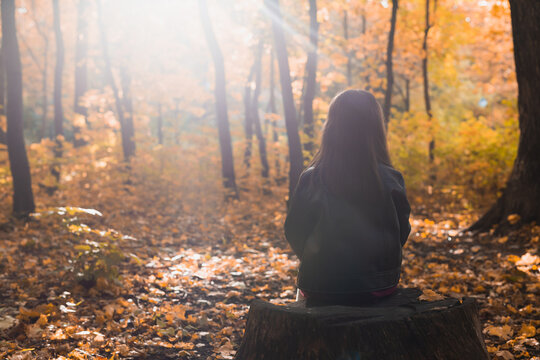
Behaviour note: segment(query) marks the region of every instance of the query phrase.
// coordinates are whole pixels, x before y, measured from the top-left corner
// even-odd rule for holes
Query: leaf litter
[[[121,165],[108,165],[106,177],[97,170],[65,184],[62,190],[50,197],[38,193],[39,210],[28,223],[11,221],[0,233],[0,359],[232,359],[241,340],[250,301],[259,298],[281,305],[294,302],[297,260],[287,245],[282,233],[285,210],[285,187],[253,182],[242,185],[241,200],[226,203],[223,199],[218,181],[194,184],[176,174],[165,175],[133,170],[127,178]],[[540,227],[531,225],[520,230],[501,243],[491,234],[476,236],[458,231],[472,222],[473,215],[441,211],[429,218],[416,215],[411,220],[413,230],[404,251],[401,285],[421,288],[423,300],[432,301],[444,296],[476,298],[480,306],[480,317],[488,349],[494,358],[509,359],[538,358],[540,317],[538,240]],[[76,191],[90,179],[97,185],[92,192]],[[77,207],[60,203],[66,198]]]

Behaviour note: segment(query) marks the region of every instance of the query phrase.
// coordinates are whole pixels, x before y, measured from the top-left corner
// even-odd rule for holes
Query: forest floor
[[[55,192],[45,184],[36,186],[37,212],[27,223],[9,219],[10,187],[5,183],[1,189],[0,249],[0,359],[231,359],[241,340],[250,301],[258,297],[277,304],[293,303],[295,296],[295,278],[298,261],[286,244],[282,231],[285,214],[285,186],[266,186],[266,192],[258,190],[263,185],[240,179],[241,199],[226,204],[216,179],[208,176],[193,178],[188,168],[183,176],[171,170],[171,164],[156,162],[146,170],[141,162],[128,171],[121,166],[94,162],[94,166],[79,164],[66,169],[61,187]],[[458,235],[473,219],[472,213],[458,214],[417,204],[413,209],[412,232],[404,251],[402,285],[428,289],[447,296],[476,298],[480,305],[480,316],[489,353],[497,359],[527,359],[540,357],[540,308],[539,245],[540,227],[526,227],[506,237]],[[36,184],[45,178],[34,174]]]

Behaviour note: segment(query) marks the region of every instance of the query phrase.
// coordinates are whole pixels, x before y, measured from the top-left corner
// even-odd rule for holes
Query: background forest
[[[463,232],[500,196],[517,154],[519,128],[510,7],[506,0],[280,0],[158,0],[2,0],[2,36],[0,90],[0,358],[114,359],[119,358],[231,358],[240,340],[250,299],[261,296],[279,304],[294,301],[297,261],[281,235],[287,200],[299,174],[315,153],[330,100],[346,87],[372,91],[385,111],[392,164],[403,173],[413,211],[413,232],[404,254],[403,284],[452,296],[474,296],[479,302],[488,349],[495,358],[509,359],[538,357],[538,243],[540,228],[532,224],[503,237],[491,231],[477,236]],[[26,149],[31,180],[14,205],[12,171],[8,157],[6,103],[16,74],[14,58],[20,58],[22,73],[22,121],[24,136],[18,143],[18,165]]]

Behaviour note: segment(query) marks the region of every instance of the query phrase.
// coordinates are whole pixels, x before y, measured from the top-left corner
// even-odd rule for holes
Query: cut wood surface
[[[250,309],[245,334],[239,350],[236,355],[237,360],[260,359],[488,359],[474,299],[467,298],[462,301],[452,298],[431,302],[417,300],[420,293],[417,289],[400,289],[392,296],[376,304],[364,307],[334,306],[306,307],[304,303],[297,303],[287,306],[279,306],[258,300],[253,301]]]

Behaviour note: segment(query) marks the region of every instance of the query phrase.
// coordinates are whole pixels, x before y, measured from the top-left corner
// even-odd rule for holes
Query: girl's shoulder
[[[313,191],[317,189],[324,188],[320,175],[320,170],[317,168],[312,166],[305,169],[301,174],[297,186],[297,190],[309,191]]]
[[[310,166],[303,171],[300,176],[299,183],[301,182],[305,182],[312,181],[318,177],[319,175],[319,169],[313,166]]]
[[[300,189],[300,187],[304,188],[309,186],[313,184],[316,180],[318,176],[318,172],[316,168],[312,166],[313,167],[306,168],[301,174],[298,182],[298,186]]]
[[[379,170],[381,181],[387,185],[391,188],[405,189],[404,179],[401,173],[397,170],[391,166],[379,162]]]

